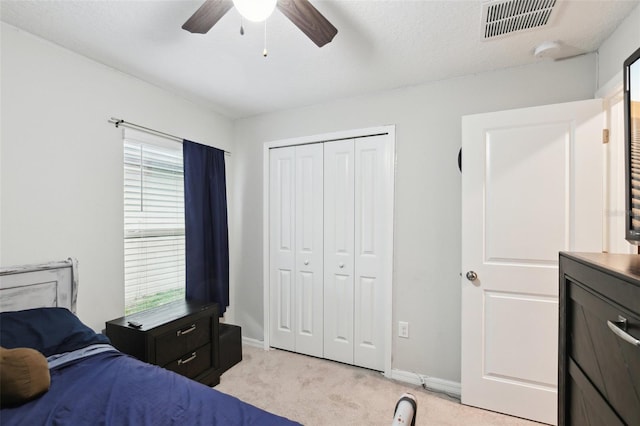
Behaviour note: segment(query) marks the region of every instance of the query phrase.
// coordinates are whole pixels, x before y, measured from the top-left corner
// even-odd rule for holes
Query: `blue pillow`
[[[46,357],[57,354],[68,352],[98,343],[110,343],[109,339],[104,335],[96,333],[84,324],[71,312],[65,308],[39,308],[26,310],[0,313],[0,346],[10,349],[21,347],[32,348],[40,352]]]

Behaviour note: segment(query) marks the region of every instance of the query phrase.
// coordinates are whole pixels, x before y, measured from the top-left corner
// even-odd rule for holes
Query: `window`
[[[160,138],[125,129],[124,152],[124,237],[125,313],[129,314],[184,298],[185,292],[185,236],[184,213],[184,181],[182,148],[180,144]]]

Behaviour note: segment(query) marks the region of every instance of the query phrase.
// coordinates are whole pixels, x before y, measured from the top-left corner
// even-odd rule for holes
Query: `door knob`
[[[305,260],[304,263],[304,265],[308,265],[309,264],[309,260]]]
[[[476,272],[472,271],[468,271],[466,274],[466,278],[470,281],[475,281],[478,277]]]
[[[344,266],[344,263],[341,263],[338,265],[340,269],[344,268],[345,264]]]

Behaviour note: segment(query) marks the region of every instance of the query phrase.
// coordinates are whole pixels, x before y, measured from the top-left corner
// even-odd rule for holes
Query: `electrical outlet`
[[[399,321],[399,326],[398,333],[398,337],[409,338],[409,323],[404,321]]]

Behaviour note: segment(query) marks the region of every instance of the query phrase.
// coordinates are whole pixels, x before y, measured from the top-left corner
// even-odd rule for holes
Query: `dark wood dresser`
[[[219,362],[219,323],[218,308],[216,304],[206,304],[184,301],[177,301],[155,308],[106,322],[106,334],[117,349],[148,363],[155,364],[210,386],[218,385],[220,379]],[[138,329],[130,324],[139,324]]]
[[[560,253],[560,318],[559,341],[559,389],[558,425],[587,425],[589,426],[640,425],[640,255],[629,255],[594,253]]]

